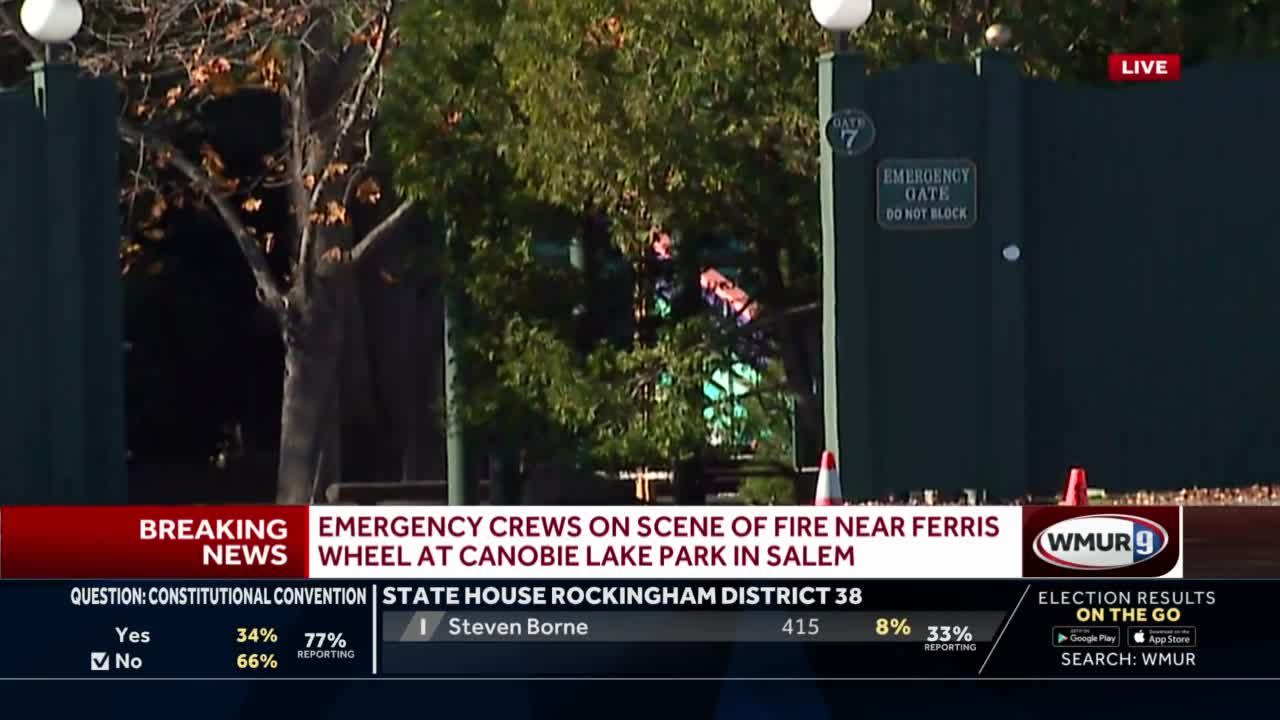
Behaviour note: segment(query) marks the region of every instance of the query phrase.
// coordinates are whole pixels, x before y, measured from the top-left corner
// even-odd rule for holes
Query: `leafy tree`
[[[460,4],[439,0],[424,0],[407,7],[401,19],[399,62],[388,78],[389,95],[384,114],[389,154],[396,158],[396,181],[406,195],[417,200],[437,223],[447,227],[447,246],[436,257],[418,259],[442,270],[448,296],[472,300],[461,362],[465,376],[459,394],[466,393],[462,419],[470,429],[482,431],[484,441],[519,435],[531,446],[557,445],[560,435],[537,417],[512,389],[498,381],[500,343],[507,318],[541,308],[543,317],[566,317],[574,299],[573,285],[563,273],[549,273],[535,262],[530,224],[555,224],[561,220],[555,210],[537,206],[515,183],[506,156],[520,127],[519,113],[507,94],[507,81],[495,51],[495,41],[506,16],[505,2],[486,0]]]
[[[509,49],[527,41],[515,32],[521,4],[489,0],[465,6],[434,0],[415,4],[403,17],[399,65],[389,79],[391,90],[385,114],[391,154],[398,158],[398,184],[439,218],[447,218],[456,244],[448,261],[452,285],[466,290],[473,312],[468,329],[468,381],[462,391],[468,424],[490,437],[506,438],[541,456],[554,456],[576,446],[587,454],[576,459],[607,465],[663,461],[689,453],[706,443],[700,405],[675,400],[699,397],[706,372],[705,326],[674,326],[643,347],[629,348],[602,342],[611,321],[598,305],[600,264],[616,231],[607,208],[585,195],[555,197],[535,192],[520,174],[526,135],[534,125],[515,95],[526,80],[509,69]],[[537,262],[531,249],[538,240],[567,240],[574,235],[584,241],[592,269],[576,273]]]
[[[750,392],[736,400],[746,407],[746,417],[751,424],[747,431],[757,443],[753,453],[753,461],[762,466],[789,467],[794,459],[792,415],[788,396],[771,389],[778,387],[782,381],[782,370],[776,363],[767,367],[758,390]],[[742,479],[737,496],[743,503],[761,505],[789,505],[795,502],[795,478],[787,474],[755,475]],[[805,457],[800,464],[808,465],[810,461]]]
[[[616,222],[615,241],[622,252],[638,263],[647,255],[655,231],[677,231],[690,241],[709,236],[732,237],[744,245],[743,280],[761,311],[750,338],[745,333],[734,341],[757,340],[753,354],[783,358],[792,389],[812,430],[821,414],[812,393],[816,369],[803,337],[811,326],[818,269],[814,239],[821,235],[815,181],[817,173],[814,61],[825,40],[803,4],[678,0],[635,2],[550,0],[521,6],[505,34],[504,62],[521,81],[515,86],[518,104],[528,119],[517,170],[528,185],[548,201],[567,204],[590,198]],[[710,263],[694,242],[682,249],[700,268]],[[723,352],[704,343],[704,352]]]

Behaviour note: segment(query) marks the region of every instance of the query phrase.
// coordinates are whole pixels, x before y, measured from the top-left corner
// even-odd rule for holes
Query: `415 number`
[[[815,636],[819,634],[820,630],[820,626],[819,619],[815,617],[788,617],[783,624],[781,628],[782,633],[791,636]]]

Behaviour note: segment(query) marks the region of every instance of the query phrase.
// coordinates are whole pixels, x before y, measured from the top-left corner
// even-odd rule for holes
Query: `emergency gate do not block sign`
[[[876,170],[877,216],[880,226],[888,230],[925,230],[970,229],[977,223],[977,166],[972,160],[960,158],[924,159],[890,158],[880,162]]]

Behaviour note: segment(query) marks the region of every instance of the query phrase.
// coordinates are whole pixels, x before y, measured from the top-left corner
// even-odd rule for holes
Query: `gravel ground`
[[[1219,506],[1280,506],[1280,485],[1253,485],[1239,488],[1198,488],[1163,491],[1144,491],[1111,494],[1095,489],[1090,491],[1090,505],[1156,505]],[[903,505],[910,506],[955,506],[968,504],[963,499],[935,497],[931,503],[922,492],[907,499],[858,502],[852,505],[869,506]],[[1060,497],[1027,497],[1020,498],[1013,503],[1017,505],[1043,504],[1058,504]]]
[[[1133,505],[1178,505],[1201,506],[1234,506],[1238,505],[1269,506],[1280,505],[1280,485],[1253,485],[1239,488],[1197,488],[1172,491],[1142,492],[1123,494],[1109,497],[1098,504]]]

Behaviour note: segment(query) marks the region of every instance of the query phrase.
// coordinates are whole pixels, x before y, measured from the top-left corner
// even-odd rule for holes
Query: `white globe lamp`
[[[26,32],[34,39],[46,44],[65,43],[79,32],[83,19],[83,12],[78,0],[25,0],[20,11],[20,21]]]
[[[853,32],[865,24],[873,9],[873,0],[810,0],[811,11],[818,23],[824,28],[830,31],[844,33]]]

